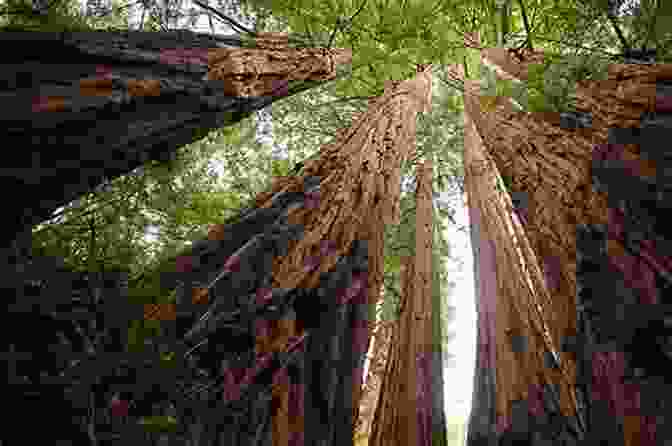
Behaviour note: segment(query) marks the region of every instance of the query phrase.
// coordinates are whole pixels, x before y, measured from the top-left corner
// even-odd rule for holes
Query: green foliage
[[[95,17],[82,14],[79,1],[73,0],[53,0],[48,3],[48,7],[43,10],[39,10],[33,7],[33,2],[28,0],[7,0],[0,9],[0,29],[48,32],[101,30],[120,29],[128,29],[128,10],[120,0],[113,0],[110,13],[103,17]]]
[[[562,112],[571,110],[575,99],[576,85],[578,81],[604,79],[608,61],[599,57],[588,55],[573,54],[562,57],[547,57],[544,64],[534,65],[530,67],[527,84],[528,90],[529,111],[549,111]]]
[[[285,176],[289,175],[290,171],[290,163],[288,159],[276,159],[271,161],[272,165],[272,172],[273,176]]]
[[[0,10],[0,27],[7,29],[23,30],[30,31],[52,31],[78,30],[82,31],[90,29],[90,25],[86,18],[82,16],[79,10],[79,2],[72,0],[55,0],[49,3],[51,7],[46,10],[41,11],[34,8],[32,2],[28,0],[7,0]]]
[[[151,342],[151,339],[161,335],[160,323],[156,321],[133,320],[130,325],[127,334],[127,348],[129,352],[136,353],[144,352],[146,348],[146,342]]]
[[[289,30],[313,37],[329,35],[336,29],[333,47],[353,48],[353,78],[336,81],[335,89],[337,96],[369,96],[381,93],[385,79],[405,79],[415,71],[415,64],[438,60],[447,61],[449,56],[460,54],[463,46],[454,44],[461,38],[461,30],[456,29],[454,20],[439,12],[441,8],[448,10],[446,5],[433,5],[423,2],[392,0],[388,2],[366,2],[362,8],[362,3],[343,0],[335,0],[330,4],[316,0],[295,1],[285,0],[270,2],[248,0],[247,6],[263,8],[287,21]],[[315,45],[326,44],[323,40],[315,39]],[[375,70],[368,69],[375,65]]]
[[[512,185],[512,179],[508,176],[503,174],[498,177],[497,186],[498,190],[503,193],[510,194]]]
[[[193,239],[202,237],[210,224],[222,221],[237,213],[244,202],[244,197],[236,190],[223,184],[213,165],[212,159],[220,152],[231,151],[233,143],[242,142],[239,127],[233,127],[214,132],[206,138],[179,150],[175,158],[166,162],[152,162],[131,173],[108,182],[92,192],[58,210],[54,218],[35,227],[33,231],[33,249],[40,254],[61,258],[74,271],[100,271],[119,268],[130,272],[129,298],[134,304],[169,302],[174,298],[164,276],[175,272],[175,257],[186,248]],[[144,349],[144,341],[162,333],[160,323],[137,321],[128,329],[129,349]]]
[[[333,46],[357,46],[354,54],[364,65],[358,69],[355,62],[352,76],[342,82],[351,90],[345,91],[335,82],[324,85],[305,93],[286,98],[273,104],[270,112],[273,118],[273,132],[275,141],[278,145],[287,147],[289,165],[313,156],[322,145],[333,141],[336,130],[351,125],[353,112],[365,111],[368,96],[382,92],[382,81],[392,78],[401,79],[409,77],[416,68],[410,61],[419,54],[414,51],[419,45],[418,38],[428,37],[416,32],[413,37],[403,36],[404,41],[414,43],[407,47],[401,39],[386,38],[407,21],[418,20],[420,18],[393,16],[379,13],[366,19],[382,21],[381,25],[347,27],[348,44],[341,45],[338,40]],[[452,185],[463,183],[462,158],[462,105],[461,92],[455,89],[439,88],[438,79],[433,94],[434,106],[430,114],[423,114],[419,117],[416,137],[418,157],[432,157],[435,161],[435,191],[442,191]],[[384,269],[385,298],[382,308],[382,319],[389,320],[397,317],[399,297],[399,275],[402,256],[411,256],[414,250],[414,231],[415,207],[413,191],[402,194],[401,205],[402,221],[400,225],[386,227],[386,251]],[[477,52],[460,50],[463,57],[476,66],[479,62]],[[403,175],[411,179],[415,173],[415,159],[403,167]],[[435,252],[443,259],[448,248],[445,240],[435,244]],[[232,155],[230,172],[236,172],[235,165],[245,165],[248,161]],[[447,220],[449,212],[441,210],[437,212],[437,227]],[[437,261],[436,280],[443,281],[442,262]],[[446,290],[439,286],[435,291],[444,299]],[[370,29],[380,28],[379,35],[371,36]],[[433,32],[438,32],[440,26],[435,23]],[[381,35],[387,46],[380,42]],[[272,167],[274,175],[280,173]]]
[[[139,423],[143,428],[146,432],[159,433],[175,432],[178,428],[178,424],[176,418],[169,416],[152,416],[148,417],[142,417],[139,422]]]
[[[571,110],[574,103],[576,86],[578,81],[604,79],[609,61],[604,58],[594,54],[571,54],[562,56],[549,53],[542,64],[529,64],[528,71],[528,79],[525,83],[499,78],[493,70],[483,63],[481,67],[482,91],[485,96],[503,96],[512,98],[528,112],[563,112]]]

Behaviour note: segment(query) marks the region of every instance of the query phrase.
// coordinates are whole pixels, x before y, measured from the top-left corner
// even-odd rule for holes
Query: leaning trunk
[[[521,219],[538,258],[542,260],[554,316],[550,325],[551,337],[566,349],[561,356],[568,365],[575,363],[576,401],[583,432],[592,444],[607,441],[616,444],[650,444],[660,426],[650,421],[661,409],[644,401],[661,401],[662,393],[653,391],[656,376],[663,373],[666,347],[656,340],[669,335],[664,327],[664,313],[657,306],[664,301],[664,289],[670,282],[672,267],[667,230],[657,223],[669,207],[665,172],[667,160],[655,143],[666,136],[670,108],[668,83],[672,76],[670,66],[612,65],[605,81],[582,81],[577,84],[577,113],[588,125],[565,115],[515,112],[502,97],[493,112],[480,111],[475,100],[471,102],[477,128],[486,143],[487,150],[502,174],[511,178],[511,190],[519,203],[516,210]],[[515,59],[498,63],[504,72],[514,73]],[[600,265],[600,280],[589,271]],[[646,137],[637,127],[657,136]]]
[[[565,365],[557,361],[558,347],[549,335],[550,324],[548,303],[550,297],[535,257],[520,223],[512,213],[512,205],[497,168],[485,151],[483,143],[471,118],[470,107],[465,107],[465,174],[477,269],[478,291],[477,295],[478,325],[478,365],[475,377],[475,392],[469,431],[469,444],[477,444],[481,441],[492,442],[504,437],[522,441],[531,437],[548,435],[549,427],[546,417],[569,415],[561,412],[557,391],[567,393],[571,390]],[[465,96],[478,94],[476,81],[465,81]],[[472,98],[465,97],[466,104]]]
[[[3,166],[0,176],[2,188],[23,198],[5,206],[9,216],[3,243],[13,240],[18,231],[47,219],[53,211],[92,189],[104,181],[127,173],[151,159],[168,160],[177,149],[203,137],[210,131],[236,122],[278,99],[315,86],[316,82],[335,78],[335,65],[350,62],[349,53],[343,50],[306,49],[289,48],[286,37],[270,34],[261,35],[253,49],[238,37],[213,36],[180,31],[165,33],[133,32],[75,32],[67,33],[2,32],[0,38],[3,46],[21,48],[19,52],[10,51],[0,64],[0,92],[5,112],[0,119],[0,135],[5,146],[14,150]]]
[[[318,157],[305,163],[303,176],[278,178],[270,191],[257,197],[254,208],[242,214],[238,223],[213,226],[207,239],[191,255],[180,260],[182,270],[189,272],[179,293],[178,320],[190,325],[195,311],[198,319],[185,335],[186,348],[198,348],[202,340],[222,335],[231,349],[236,338],[253,343],[242,346],[243,355],[211,351],[214,362],[226,359],[220,371],[224,376],[224,395],[211,395],[220,405],[207,410],[219,420],[226,419],[224,431],[218,433],[213,420],[210,437],[225,434],[229,444],[273,444],[340,445],[352,443],[361,389],[362,368],[372,321],[368,321],[369,307],[376,302],[382,283],[384,224],[397,221],[401,163],[413,152],[416,114],[429,108],[430,70],[422,68],[414,80],[390,83],[382,97],[372,100],[368,111],[359,117],[351,128],[339,132],[336,142],[324,147]],[[231,331],[233,315],[238,314],[236,336]],[[207,311],[193,302],[212,301]]]

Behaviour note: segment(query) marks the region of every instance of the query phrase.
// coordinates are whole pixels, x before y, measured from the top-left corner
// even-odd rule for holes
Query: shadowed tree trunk
[[[654,223],[669,207],[667,196],[666,158],[648,135],[655,133],[660,137],[665,134],[670,110],[667,83],[672,76],[670,66],[612,65],[605,81],[582,81],[577,86],[577,109],[580,120],[570,120],[561,114],[516,112],[505,99],[499,97],[495,110],[484,112],[475,100],[467,103],[486,148],[502,175],[510,178],[515,207],[545,274],[553,317],[549,327],[554,343],[563,347],[561,362],[570,365],[570,383],[575,383],[574,397],[561,391],[561,406],[570,408],[571,398],[576,400],[579,425],[585,426],[580,436],[593,445],[605,440],[611,444],[652,444],[662,425],[649,415],[661,414],[669,399],[663,391],[668,386],[654,377],[665,375],[667,346],[659,340],[671,335],[663,323],[666,313],[663,306],[670,275],[669,235],[663,226]],[[490,59],[506,73],[524,73],[520,61]],[[495,50],[488,50],[483,54],[487,59]],[[602,265],[600,274],[594,273],[596,265]]]
[[[91,438],[114,437],[140,445],[147,440],[139,418],[154,414],[153,405],[170,402],[176,407],[177,437],[201,445],[351,445],[360,393],[363,361],[369,337],[369,310],[382,286],[384,225],[399,219],[400,167],[413,152],[416,113],[430,110],[431,76],[429,67],[419,67],[416,79],[388,84],[384,95],[371,101],[370,107],[350,128],[340,132],[335,143],[325,146],[319,156],[306,163],[303,177],[278,178],[270,192],[260,195],[251,209],[242,211],[235,223],[212,226],[207,240],[196,242],[188,255],[180,256],[176,266],[181,284],[176,293],[176,304],[146,305],[143,317],[162,321],[166,337],[154,340],[142,354],[100,351],[90,356],[77,355],[80,362],[63,366],[49,388],[87,396],[92,382],[103,383],[110,394],[122,394],[128,423],[116,425],[114,432],[96,432]],[[107,303],[103,313],[117,324],[134,316],[122,298]],[[135,368],[131,386],[114,379],[124,358]],[[167,366],[153,348],[159,345],[176,355]],[[69,410],[63,397],[51,399],[50,410]],[[78,401],[80,410],[93,411],[89,403]]]
[[[18,231],[47,219],[53,211],[87,192],[105,180],[127,173],[151,159],[169,159],[178,148],[202,138],[210,131],[236,122],[277,100],[336,77],[336,66],[350,62],[350,53],[346,50],[289,48],[286,36],[269,33],[252,42],[233,36],[214,36],[182,31],[162,33],[138,32],[65,32],[61,33],[6,31],[0,34],[0,41],[5,48],[20,48],[20,51],[10,51],[0,64],[0,92],[3,102],[3,112],[0,116],[0,138],[15,154],[5,162],[0,173],[1,187],[23,198],[7,204],[8,222],[3,242],[11,241]]]
[[[217,435],[226,437],[225,444],[260,445],[337,445],[352,444],[360,397],[363,362],[373,321],[369,321],[370,307],[376,302],[382,283],[384,224],[397,221],[400,189],[400,167],[413,151],[416,113],[429,110],[431,76],[429,67],[419,67],[415,80],[389,82],[384,95],[371,101],[369,110],[358,117],[352,127],[340,131],[335,142],[324,147],[319,156],[305,162],[302,176],[278,178],[270,191],[259,195],[253,208],[242,213],[237,223],[212,226],[207,241],[197,243],[191,255],[180,257],[177,269],[185,274],[176,307],[164,313],[177,315],[176,335],[185,341],[175,348],[213,370],[209,390],[200,392],[197,385],[183,391],[184,416],[205,424],[205,444],[213,444]],[[187,404],[201,393],[209,404]],[[201,304],[210,301],[207,311]]]
[[[478,360],[469,437],[470,444],[488,443],[499,441],[555,441],[568,435],[564,426],[554,425],[550,419],[573,414],[561,413],[557,391],[569,393],[571,388],[564,365],[556,360],[559,347],[553,343],[548,330],[551,314],[548,303],[550,298],[543,276],[522,227],[512,212],[513,207],[497,168],[485,151],[469,112],[471,107],[467,105],[465,115],[465,155],[470,215],[472,226],[478,282]],[[465,81],[465,95],[478,95],[476,81]],[[571,424],[570,431],[573,435],[577,428]],[[474,99],[466,97],[465,104]]]

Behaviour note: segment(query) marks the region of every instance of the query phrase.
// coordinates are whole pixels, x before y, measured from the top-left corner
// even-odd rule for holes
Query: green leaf
[[[146,432],[158,433],[159,432],[173,432],[177,429],[178,425],[177,421],[174,417],[170,416],[152,416],[148,417],[142,417],[138,423],[144,428]]]
[[[164,352],[166,353],[162,353],[161,358],[162,361],[168,361],[166,362],[174,361],[175,357],[175,353],[173,352]]]
[[[272,160],[272,176],[285,176],[289,175],[290,169],[290,163],[288,159],[280,159],[276,160]]]
[[[130,350],[135,351],[139,350],[143,346],[144,338],[142,331],[142,321],[138,320],[131,321],[128,330],[128,346]]]
[[[397,255],[393,255],[388,257],[385,265],[386,266],[386,270],[390,272],[391,273],[395,273],[399,271],[400,270],[401,262],[401,258]]]

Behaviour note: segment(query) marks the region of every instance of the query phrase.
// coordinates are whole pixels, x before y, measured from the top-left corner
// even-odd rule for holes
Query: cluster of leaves
[[[658,51],[661,61],[669,62],[670,55],[672,54],[672,33],[670,29],[669,17],[672,16],[672,11],[670,3],[659,0],[642,0],[634,2],[622,17],[625,27],[629,32],[628,38],[632,48],[640,47],[644,48],[655,47]]]
[[[528,78],[527,82],[500,78],[490,66],[481,63],[481,83],[484,96],[493,98],[499,96],[511,98],[522,110],[532,112],[564,112],[571,111],[575,103],[575,94],[577,82],[581,81],[605,79],[610,61],[597,54],[584,53],[580,54],[558,55],[548,54],[543,63],[530,65],[528,71]]]
[[[605,79],[609,60],[594,54],[572,54],[566,56],[554,57],[550,55],[545,60],[543,64],[537,64],[530,66],[527,84],[527,110],[532,111],[545,111],[564,112],[572,110],[574,104],[577,81]]]
[[[278,2],[247,0],[246,5],[257,10],[270,10],[275,16],[284,18],[288,25],[287,30],[312,37],[316,46],[329,44],[333,47],[351,48],[353,52],[352,77],[336,82],[335,91],[338,97],[363,97],[379,95],[383,91],[384,81],[391,79],[406,79],[414,73],[416,64],[461,59],[466,54],[462,41],[462,31],[449,13],[453,7],[445,2],[433,5],[426,2],[412,1],[355,2],[340,0],[326,3],[314,0],[298,2],[290,0]]]
[[[306,35],[313,36],[318,44],[329,42],[330,30],[338,28],[331,46],[353,48],[354,58],[352,76],[341,82],[337,81],[284,99],[273,104],[270,110],[273,120],[273,131],[275,143],[286,148],[291,164],[315,155],[321,145],[332,142],[337,129],[351,125],[353,114],[366,110],[368,98],[382,93],[383,80],[409,78],[415,70],[414,61],[428,60],[410,55],[416,47],[421,54],[424,46],[440,33],[444,36],[429,45],[446,53],[454,51],[470,65],[472,76],[477,74],[478,52],[463,49],[460,34],[464,28],[454,29],[451,20],[436,18],[437,22],[418,39],[419,30],[409,20],[415,16],[403,13],[398,20],[384,11],[399,8],[416,8],[415,4],[366,5],[356,20],[344,21],[345,13],[351,18],[361,5],[331,5],[331,9],[314,5],[317,9],[305,3],[288,5],[279,16],[290,25],[283,29],[274,28],[274,31],[298,31]],[[464,177],[461,152],[463,131],[461,88],[445,88],[445,68],[437,65],[434,71],[433,104],[432,113],[419,115],[417,131],[417,156],[403,167],[403,176],[407,182],[401,201],[402,221],[400,225],[386,228],[385,287],[381,318],[385,320],[396,319],[399,296],[399,273],[402,256],[412,255],[414,249],[413,234],[415,215],[413,178],[417,161],[425,156],[434,159],[436,192],[451,190],[458,194],[464,191]],[[448,244],[443,236],[445,227],[454,210],[436,206],[436,222],[437,238],[434,245],[435,265],[434,292],[442,301],[443,327],[450,326],[453,316],[447,303],[448,291],[444,285],[447,279],[444,263],[448,255]],[[444,345],[454,335],[450,330],[442,330]],[[296,17],[286,11],[304,12],[310,16]],[[250,6],[258,12],[275,5]],[[369,7],[377,8],[375,16],[365,15]],[[401,55],[399,61],[393,57],[396,51]],[[454,34],[446,35],[445,29],[451,29]],[[479,8],[471,8],[472,12],[477,13]]]
[[[671,54],[672,34],[664,17],[669,15],[669,3],[658,0],[627,1],[623,0],[569,0],[553,2],[545,2],[541,0],[524,2],[537,10],[537,3],[541,14],[536,14],[531,35],[535,43],[535,47],[561,54],[582,50],[608,57],[612,57],[629,49],[640,48],[656,48],[659,62],[667,61]]]
[[[128,6],[122,4],[120,0],[112,0],[104,16],[94,14],[90,11],[83,11],[78,0],[50,0],[40,1],[18,0],[8,0],[0,10],[0,27],[8,30],[15,29],[30,31],[86,31],[94,29],[123,29],[127,28],[128,12]]]

